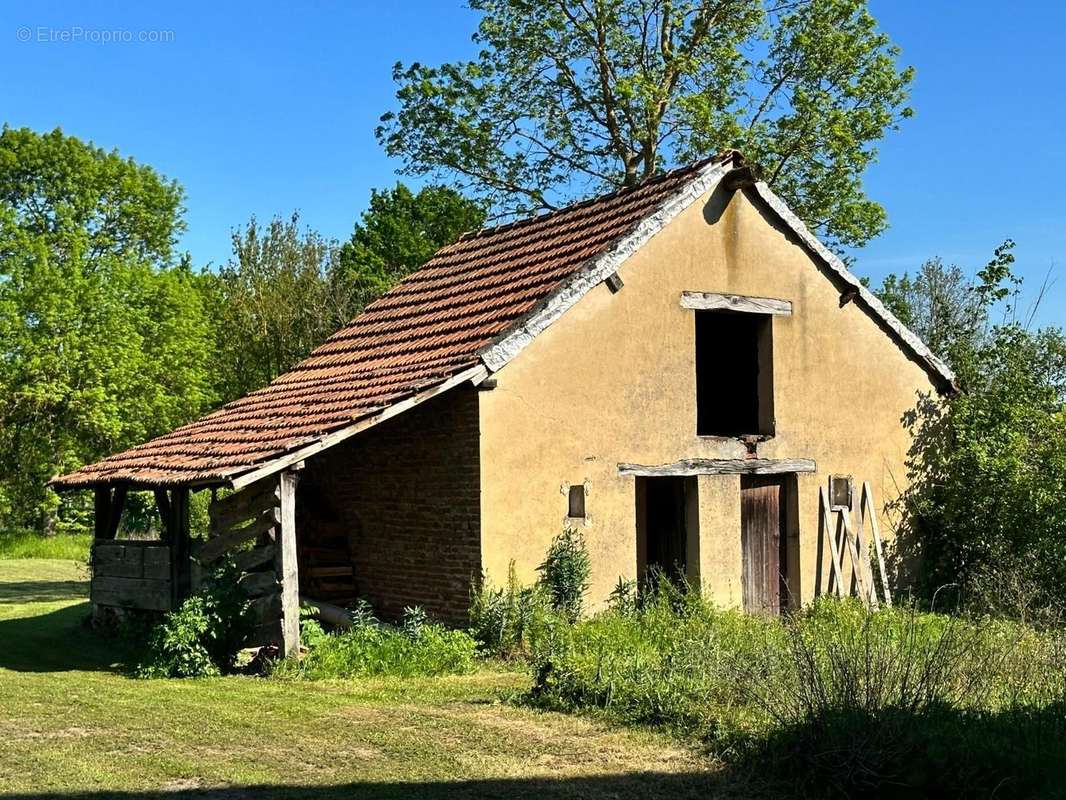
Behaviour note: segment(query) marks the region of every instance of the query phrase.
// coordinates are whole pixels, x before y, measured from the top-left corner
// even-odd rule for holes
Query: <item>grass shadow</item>
[[[0,603],[20,603],[53,602],[83,598],[87,596],[89,591],[89,582],[80,580],[58,581],[41,580],[16,582],[6,581],[0,582]]]
[[[789,725],[782,725],[752,745],[734,765],[736,769],[758,770],[773,785],[787,787],[803,797],[859,797],[881,800],[900,798],[942,798],[946,800],[981,797],[1066,798],[1066,706],[1055,704],[1041,708],[1026,707],[994,711],[963,710],[944,704],[920,710],[882,709],[874,713],[852,708],[826,713]]]
[[[621,798],[693,798],[738,797],[735,786],[729,787],[719,773],[673,773],[644,772],[628,774],[564,778],[521,778],[410,782],[358,782],[324,786],[255,785],[212,788],[177,788],[154,791],[49,792],[5,795],[10,800],[99,800],[110,797],[119,800],[245,800],[359,800],[374,798],[378,800],[434,800],[447,798],[484,799],[536,798],[540,800],[563,798],[602,800]]]
[[[87,622],[90,608],[87,602],[68,606],[42,614],[4,619],[0,619],[0,669],[24,672],[47,672],[81,670],[119,670],[133,655],[132,647],[122,639],[104,636],[92,630]]]

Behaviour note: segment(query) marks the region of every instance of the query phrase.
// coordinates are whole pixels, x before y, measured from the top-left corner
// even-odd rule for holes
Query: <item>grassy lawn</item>
[[[123,648],[85,628],[87,581],[84,566],[70,560],[0,560],[0,796],[57,798],[301,798],[572,797],[576,798],[732,796],[737,790],[698,755],[659,735],[610,728],[589,719],[517,708],[505,702],[506,695],[527,684],[525,674],[487,669],[470,676],[428,679],[295,682],[238,677],[189,681],[131,679],[122,673]]]
[[[60,559],[87,562],[91,536],[87,534],[69,535],[65,534],[47,537],[31,531],[17,530],[13,531],[0,531],[0,559]]]

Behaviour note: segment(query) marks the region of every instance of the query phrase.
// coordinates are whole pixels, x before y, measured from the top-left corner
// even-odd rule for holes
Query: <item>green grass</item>
[[[48,537],[29,531],[8,531],[0,533],[0,559],[61,559],[87,562],[91,538],[90,534],[62,534]]]
[[[74,798],[274,798],[449,797],[706,797],[733,793],[733,784],[697,753],[653,732],[613,728],[595,720],[517,707],[505,700],[528,686],[527,675],[492,665],[468,675],[427,678],[306,681],[233,677],[192,680],[136,680],[122,670],[131,653],[83,625],[88,612],[85,569],[75,561],[25,560],[0,562],[0,793],[13,797]]]

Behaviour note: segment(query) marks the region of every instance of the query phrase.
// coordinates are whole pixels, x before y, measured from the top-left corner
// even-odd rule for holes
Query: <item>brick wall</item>
[[[302,494],[308,501],[330,505],[323,515],[335,518],[347,531],[357,590],[385,619],[400,617],[405,606],[421,605],[431,617],[457,623],[466,622],[471,577],[481,571],[479,440],[478,396],[475,389],[463,387],[451,390],[322,453],[308,462],[301,478]],[[313,537],[313,531],[298,531],[298,536]]]

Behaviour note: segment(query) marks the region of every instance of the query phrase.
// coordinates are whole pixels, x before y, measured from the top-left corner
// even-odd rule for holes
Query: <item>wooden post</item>
[[[189,490],[185,488],[176,488],[170,491],[169,510],[169,518],[166,524],[167,535],[171,551],[172,588],[173,608],[178,608],[191,592],[191,545],[189,525]]]
[[[851,559],[853,576],[858,588],[858,594],[865,606],[869,607],[871,602],[870,594],[867,589],[866,578],[866,567],[862,562],[856,535],[853,528],[849,509],[845,508],[840,511],[840,517]]]
[[[161,527],[160,539],[165,542],[171,541],[171,528],[174,526],[171,518],[171,507],[168,492],[164,489],[155,489],[154,494],[157,510],[159,514]]]
[[[276,572],[281,584],[281,657],[296,656],[299,650],[299,638],[300,612],[295,513],[297,473],[291,470],[284,470],[279,475],[281,519],[278,538],[275,549]]]
[[[874,504],[872,490],[867,480],[863,485],[860,503],[865,505],[871,525],[871,534],[879,569],[886,606],[892,607],[892,599],[885,567],[885,563],[877,516],[877,510]]]
[[[107,534],[110,528],[111,495],[111,491],[108,487],[98,486],[94,490],[94,538],[100,540],[109,538]]]
[[[879,607],[879,601],[876,581],[872,567],[870,550],[866,543],[866,519],[865,508],[860,494],[858,495],[856,533],[859,556],[863,566],[870,606],[876,611]]]

